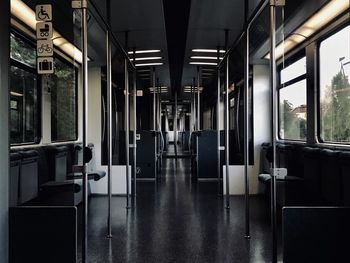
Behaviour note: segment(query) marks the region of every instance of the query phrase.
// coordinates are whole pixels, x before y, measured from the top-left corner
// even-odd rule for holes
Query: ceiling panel
[[[242,30],[244,21],[244,1],[242,0],[229,1],[225,0],[193,0],[191,8],[189,26],[187,36],[187,41],[183,75],[182,82],[182,86],[191,85],[196,74],[196,66],[192,65],[189,65],[191,53],[192,48],[205,48],[216,49],[218,46],[225,47],[225,30],[228,30],[228,43],[229,45],[233,43]]]

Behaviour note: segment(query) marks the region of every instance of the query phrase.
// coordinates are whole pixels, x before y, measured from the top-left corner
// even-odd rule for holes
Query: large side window
[[[36,73],[36,59],[35,48],[27,41],[11,33],[11,48],[10,87],[10,115],[11,127],[10,140],[11,144],[19,144],[38,143],[40,139],[40,117],[38,91],[38,77]]]
[[[347,26],[321,42],[319,49],[319,57],[320,65],[319,69],[320,83],[320,137],[321,141],[325,142],[346,143],[350,143],[350,85],[349,81],[350,69],[350,26]]]
[[[306,57],[303,57],[283,69],[280,70],[279,101],[279,136],[281,139],[306,141],[307,133],[307,101],[306,96],[307,92],[306,69]]]
[[[55,73],[50,77],[51,97],[51,137],[52,141],[69,141],[77,139],[77,78],[75,67],[64,62],[60,58],[55,58]]]

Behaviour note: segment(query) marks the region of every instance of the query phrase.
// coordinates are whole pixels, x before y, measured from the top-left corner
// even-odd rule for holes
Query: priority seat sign
[[[53,39],[52,41],[53,36],[52,13],[52,6],[49,4],[40,4],[35,7],[36,13],[36,18],[37,22],[36,27],[37,49],[37,70],[38,74],[54,74],[54,60],[53,58],[54,52]]]

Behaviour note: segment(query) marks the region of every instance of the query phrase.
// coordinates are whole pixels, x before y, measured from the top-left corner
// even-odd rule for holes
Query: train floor
[[[162,179],[156,184],[152,183],[138,183],[137,197],[131,209],[126,209],[125,197],[113,197],[112,201],[113,213],[112,221],[113,239],[107,239],[107,196],[91,197],[89,208],[88,262],[104,263],[119,262],[147,263],[160,262],[164,263],[177,262],[181,263],[250,262],[271,262],[271,241],[269,207],[268,202],[261,196],[251,196],[251,237],[248,241],[244,236],[244,198],[240,196],[230,197],[230,210],[224,209],[223,198],[217,195],[217,187],[216,183],[200,182],[195,182],[191,180],[189,159],[163,159]]]

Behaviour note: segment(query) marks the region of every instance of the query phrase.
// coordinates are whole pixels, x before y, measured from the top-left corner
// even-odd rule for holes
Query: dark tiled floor
[[[251,197],[251,240],[244,239],[244,197],[231,197],[231,210],[226,210],[223,205],[223,201],[216,193],[216,185],[211,183],[194,183],[190,177],[190,161],[186,159],[178,159],[177,166],[174,159],[164,159],[162,180],[156,185],[152,183],[138,183],[138,194],[135,207],[127,211],[125,207],[125,199],[121,197],[113,197],[113,238],[110,240],[106,238],[107,197],[93,197],[90,201],[89,230],[89,262],[140,262],[144,263],[151,262],[211,263],[218,262],[269,262],[271,257],[271,239],[269,223],[269,210],[266,201],[261,197]]]

